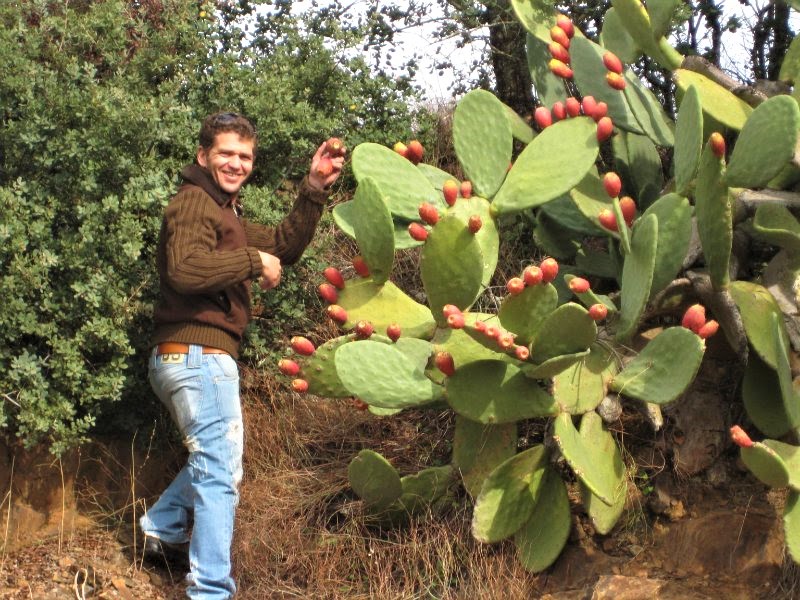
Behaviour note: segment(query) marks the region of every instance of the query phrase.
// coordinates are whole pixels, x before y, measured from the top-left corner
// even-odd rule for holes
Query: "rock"
[[[611,576],[601,576],[595,585],[590,600],[643,600],[659,597],[659,591],[664,587],[664,581],[645,577],[634,577],[618,575]]]
[[[780,577],[783,558],[783,535],[781,521],[773,514],[759,514],[752,510],[740,515],[729,511],[718,511],[671,524],[659,538],[653,552],[663,563],[665,569],[675,574],[711,575],[715,577],[734,576],[738,583],[755,588],[774,581]]]

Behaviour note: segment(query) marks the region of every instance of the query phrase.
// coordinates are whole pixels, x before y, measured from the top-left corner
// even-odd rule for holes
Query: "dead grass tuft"
[[[403,475],[450,459],[453,420],[450,412],[408,411],[402,419],[381,418],[354,410],[349,401],[301,397],[286,391],[282,385],[263,374],[258,381],[259,395],[251,394],[244,399],[246,428],[245,480],[242,485],[235,550],[237,576],[243,598],[422,598],[529,597],[537,579],[520,568],[510,544],[487,546],[476,543],[470,533],[471,503],[462,498],[442,514],[417,519],[402,529],[383,530],[370,526],[347,481],[347,465],[360,449],[368,447],[382,453]]]

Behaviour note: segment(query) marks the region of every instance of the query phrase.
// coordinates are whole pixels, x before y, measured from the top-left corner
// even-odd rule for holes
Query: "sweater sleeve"
[[[256,248],[248,247],[225,251],[216,250],[217,234],[221,226],[220,211],[213,199],[203,192],[198,190],[178,194],[170,203],[165,211],[164,230],[166,253],[166,275],[171,285],[179,292],[188,294],[215,292],[260,275],[262,266]]]
[[[242,220],[248,240],[248,245],[278,257],[282,264],[293,264],[301,257],[305,249],[311,241],[321,216],[328,196],[328,192],[315,190],[308,184],[307,177],[302,183],[296,200],[289,214],[277,226],[264,226],[246,220]]]

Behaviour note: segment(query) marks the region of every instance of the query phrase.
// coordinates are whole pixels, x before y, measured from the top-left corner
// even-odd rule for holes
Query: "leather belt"
[[[189,354],[189,345],[187,344],[172,342],[165,342],[157,345],[156,350],[156,355],[169,354]],[[202,346],[202,354],[230,354],[224,350],[207,346]]]

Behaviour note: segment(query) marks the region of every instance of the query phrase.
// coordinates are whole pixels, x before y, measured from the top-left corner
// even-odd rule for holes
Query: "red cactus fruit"
[[[565,102],[565,106],[568,117],[576,117],[580,115],[581,105],[578,99],[574,97],[568,97]]]
[[[574,26],[571,20],[567,16],[563,14],[558,14],[556,21],[556,25],[561,28],[570,40],[574,35]]]
[[[606,172],[603,177],[603,183],[605,190],[609,197],[614,198],[619,196],[622,186],[621,180],[618,174],[612,171]]]
[[[497,340],[502,333],[502,331],[499,327],[493,326],[487,326],[484,332],[487,337],[493,339]]]
[[[697,335],[702,339],[707,339],[712,336],[716,334],[719,328],[719,323],[715,320],[709,320],[697,331]]]
[[[613,89],[621,91],[625,89],[626,85],[626,81],[623,75],[613,72],[608,72],[606,75],[606,80],[608,85]]]
[[[478,320],[474,322],[474,326],[475,330],[479,332],[484,333],[486,332],[487,326],[485,322],[483,321]]]
[[[420,163],[424,155],[424,148],[421,143],[417,140],[411,140],[407,146],[407,150],[405,155],[407,159],[415,165]]]
[[[558,274],[559,268],[558,262],[554,259],[549,257],[542,260],[539,266],[542,273],[542,282],[547,283],[552,282]]]
[[[481,229],[482,225],[482,221],[480,215],[471,215],[468,220],[468,228],[471,233],[475,234]]]
[[[462,329],[465,324],[465,319],[463,314],[459,312],[451,314],[447,317],[447,323],[450,328],[455,329]]]
[[[610,138],[613,132],[613,123],[610,117],[605,116],[597,120],[597,138],[599,142],[603,142]],[[597,114],[597,110],[595,114]]]
[[[300,393],[304,393],[308,391],[309,385],[308,381],[300,378],[297,378],[292,381],[291,385],[295,392]]]
[[[457,199],[459,192],[459,185],[454,179],[449,179],[444,182],[442,189],[445,201],[449,206],[453,206]]]
[[[570,39],[565,30],[556,25],[550,29],[550,38],[555,42],[560,44],[566,49],[568,49],[570,45]]]
[[[421,224],[417,222],[412,222],[408,227],[408,231],[410,235],[413,239],[417,241],[424,242],[427,238],[429,233],[427,229]]]
[[[365,278],[369,276],[370,274],[369,268],[364,259],[361,255],[356,255],[352,260],[352,262],[354,269],[358,275]]]
[[[453,356],[449,352],[443,351],[438,351],[434,357],[434,364],[442,373],[448,377],[452,377],[455,372],[455,368]]]
[[[549,68],[553,74],[564,79],[572,79],[573,75],[572,69],[562,61],[555,59],[551,59],[548,63]]]
[[[584,97],[581,103],[581,107],[584,115],[594,118],[594,115],[597,108],[597,101],[593,96],[589,95]]]
[[[603,56],[603,62],[606,68],[611,72],[617,74],[622,74],[623,70],[623,65],[621,60],[611,51],[606,51]]]
[[[498,336],[497,341],[498,345],[503,349],[506,350],[510,349],[514,344],[515,335],[509,332],[505,331]]]
[[[602,209],[598,215],[598,220],[601,226],[608,230],[616,232],[618,228],[616,217],[612,211],[608,209]]]
[[[425,202],[419,205],[418,210],[420,217],[423,221],[429,225],[433,226],[438,222],[439,218],[439,213],[437,208],[433,205],[429,203]]]
[[[554,121],[562,120],[566,118],[566,110],[565,106],[563,102],[557,101],[553,105],[551,110]]]
[[[512,295],[517,295],[523,292],[525,288],[525,283],[523,279],[519,277],[514,277],[509,279],[506,285],[507,291]]]
[[[443,315],[446,318],[453,314],[462,314],[461,310],[458,306],[451,304],[445,304],[442,309]]]
[[[340,271],[336,267],[329,266],[323,270],[323,275],[328,282],[335,287],[340,290],[344,289],[345,285],[344,279]]]
[[[325,178],[329,176],[333,173],[334,168],[332,160],[329,156],[322,156],[319,160],[316,167],[316,172],[320,177]]]
[[[537,285],[542,282],[543,275],[540,267],[534,265],[526,267],[523,271],[523,280],[527,285],[532,286]]]
[[[588,314],[594,321],[598,322],[604,320],[607,316],[608,310],[607,306],[601,303],[596,303],[591,306],[588,310]]]
[[[584,278],[580,277],[574,277],[569,281],[568,286],[573,293],[578,294],[586,293],[590,289],[590,285],[589,281]]]
[[[392,323],[387,326],[386,333],[387,337],[389,337],[395,343],[400,337],[402,332],[401,327],[398,323]]]
[[[718,132],[713,132],[709,138],[709,144],[713,153],[716,157],[721,159],[725,156],[726,150],[726,143],[724,137]]]
[[[288,376],[293,377],[299,373],[300,367],[298,363],[293,360],[289,359],[281,359],[278,363],[278,367],[281,373]]]
[[[606,102],[602,101],[597,103],[592,116],[595,121],[599,121],[607,115],[608,111],[608,106]]]
[[[460,193],[463,198],[467,199],[471,198],[472,194],[472,183],[468,180],[463,180],[460,185]]]
[[[689,329],[695,333],[698,333],[701,328],[706,324],[706,314],[705,307],[700,304],[694,304],[687,309],[682,319],[682,326]]]
[[[374,331],[374,327],[370,321],[364,320],[359,320],[356,324],[354,329],[357,337],[360,339],[367,339],[372,335]]]
[[[559,60],[568,65],[570,61],[570,56],[568,50],[558,42],[553,41],[548,45],[548,49],[552,58]]]
[[[553,120],[551,111],[547,107],[541,106],[536,108],[534,112],[534,120],[537,126],[541,131],[552,124]]]
[[[623,196],[619,201],[621,211],[627,227],[631,227],[636,214],[636,205],[634,200],[628,196]]]
[[[338,323],[342,324],[346,322],[348,318],[346,310],[341,306],[337,304],[331,304],[327,307],[326,312],[329,318]]]
[[[530,353],[529,349],[525,346],[519,345],[514,348],[514,353],[517,359],[522,361],[526,361],[529,357]]]
[[[754,443],[747,433],[738,425],[735,425],[730,428],[730,433],[731,439],[738,447],[748,448],[754,445]]]
[[[327,140],[325,150],[330,156],[334,157],[338,157],[342,156],[346,153],[346,149],[342,140],[336,137],[332,137]]]
[[[305,356],[311,356],[315,351],[315,347],[311,341],[302,336],[295,336],[290,339],[290,344],[293,350],[298,354]]]
[[[408,149],[405,143],[399,141],[394,144],[393,149],[394,151],[404,157],[406,156],[406,153]]]
[[[363,411],[367,410],[369,408],[369,404],[359,398],[353,398],[352,401],[353,406],[356,410]]]
[[[338,300],[338,293],[336,287],[329,283],[321,283],[317,289],[318,293],[322,299],[330,304],[335,304]]]

